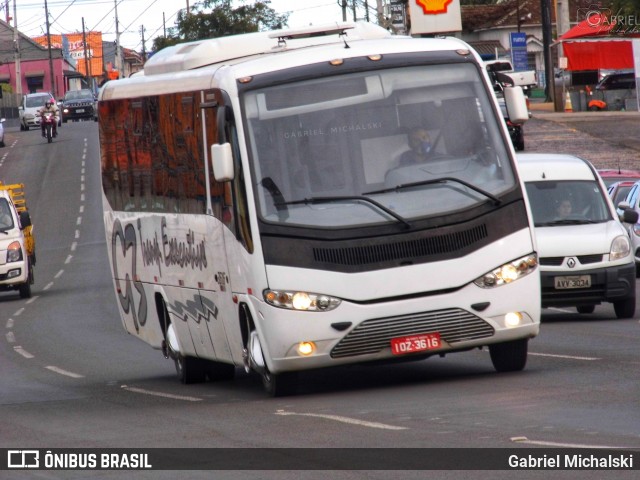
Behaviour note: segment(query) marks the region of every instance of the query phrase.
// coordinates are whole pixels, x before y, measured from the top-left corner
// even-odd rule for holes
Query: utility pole
[[[342,13],[342,18],[343,22],[346,22],[347,20],[347,0],[341,0],[340,7],[341,5]]]
[[[84,16],[82,19],[83,44],[84,49],[85,69],[85,74],[87,81],[87,86],[93,91],[92,73],[90,67],[89,57],[87,48],[87,44],[85,27]]]
[[[16,6],[17,0],[14,0],[14,29],[13,34],[14,50],[15,69],[16,85],[16,92],[18,95],[22,95],[22,88],[21,65],[20,56],[19,39],[17,25],[17,8]]]
[[[145,38],[144,33],[145,35],[145,30],[144,25],[141,25],[140,29],[141,33],[142,49],[142,57],[143,65],[146,60],[146,55]]]
[[[115,57],[116,68],[118,72],[118,78],[122,78],[123,70],[122,59],[122,55],[120,43],[120,38],[118,17],[117,10],[117,0],[114,0],[115,23],[116,29],[116,59]]]
[[[51,93],[56,97],[58,92],[56,90],[55,80],[54,73],[52,55],[50,28],[49,18],[48,11],[47,0],[45,0],[46,31],[47,35],[48,51],[49,63],[50,77]]]
[[[541,4],[543,43],[543,50],[545,66],[545,76],[546,84],[545,93],[547,102],[555,101],[555,90],[554,86],[555,78],[550,48],[552,35],[551,26],[551,4],[550,0],[541,0]]]

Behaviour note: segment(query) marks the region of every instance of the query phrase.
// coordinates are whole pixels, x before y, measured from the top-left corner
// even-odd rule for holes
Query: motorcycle
[[[52,143],[52,140],[54,136],[54,126],[56,119],[52,112],[44,112],[42,115],[42,123],[44,126],[44,132],[47,139],[48,143]]]

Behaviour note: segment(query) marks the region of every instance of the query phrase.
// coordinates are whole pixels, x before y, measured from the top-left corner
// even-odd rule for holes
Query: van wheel
[[[595,305],[582,305],[576,307],[578,313],[583,314],[590,314],[594,312],[595,310]]]
[[[522,339],[498,344],[489,345],[490,356],[495,370],[499,372],[505,372],[520,371],[524,369],[527,360],[528,346],[528,339]]]
[[[32,294],[31,287],[31,283],[28,281],[21,285],[20,284],[19,290],[20,298],[27,299],[27,298],[31,298]]]
[[[614,303],[614,308],[617,319],[622,319],[633,318],[635,313],[636,305],[636,297],[631,297]]]

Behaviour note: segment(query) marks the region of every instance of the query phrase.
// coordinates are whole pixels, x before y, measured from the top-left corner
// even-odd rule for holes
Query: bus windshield
[[[388,222],[409,223],[412,219],[446,215],[485,202],[495,202],[500,195],[513,187],[515,182],[499,123],[503,118],[483,113],[495,111],[477,69],[472,64],[453,64],[398,68],[325,77],[250,91],[244,95],[243,104],[259,214],[265,222],[319,228],[373,225]]]

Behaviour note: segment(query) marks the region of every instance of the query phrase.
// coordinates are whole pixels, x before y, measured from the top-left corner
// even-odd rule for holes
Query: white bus
[[[124,329],[174,360],[179,378],[185,383],[232,378],[237,366],[259,374],[268,393],[281,396],[294,392],[299,371],[357,363],[415,359],[486,347],[496,371],[515,371],[525,368],[528,340],[539,333],[540,288],[532,221],[505,124],[489,80],[478,55],[459,39],[394,37],[381,27],[360,23],[232,36],[181,44],[156,53],[138,76],[106,83],[99,96],[99,122],[106,236],[115,289]],[[512,122],[528,117],[521,89],[504,90]],[[412,137],[419,130],[419,145]]]

